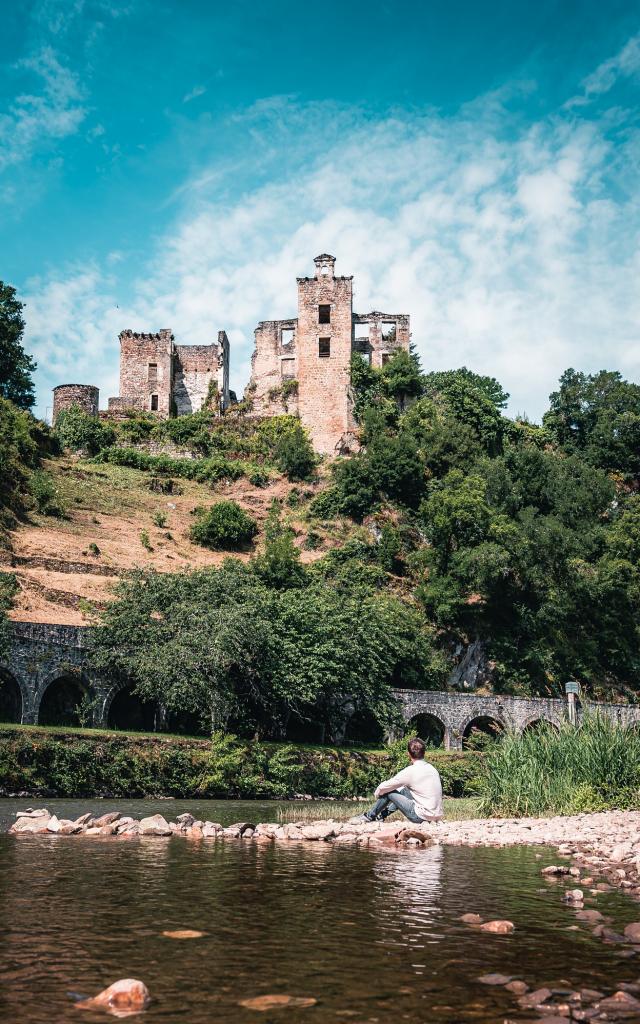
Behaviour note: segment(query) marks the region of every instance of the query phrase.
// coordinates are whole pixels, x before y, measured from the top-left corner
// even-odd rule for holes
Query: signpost
[[[576,700],[576,696],[580,694],[580,684],[575,681],[568,681],[565,685],[565,692],[567,696],[568,704],[568,714],[570,723],[575,726],[577,723]]]

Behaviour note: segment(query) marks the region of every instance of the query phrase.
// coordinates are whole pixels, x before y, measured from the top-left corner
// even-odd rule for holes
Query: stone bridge
[[[449,692],[397,689],[393,691],[400,704],[403,720],[420,734],[425,731],[440,735],[446,749],[462,749],[463,741],[474,727],[487,729],[487,731],[509,729],[519,733],[540,722],[547,722],[557,726],[568,719],[568,705],[565,699],[516,697],[501,695],[482,696],[470,693],[462,694]],[[590,706],[615,721],[627,725],[640,721],[640,706],[597,703]],[[578,720],[583,712],[578,704],[577,714]]]
[[[92,724],[96,726],[117,725],[121,728],[152,730],[162,726],[163,713],[155,707],[142,708],[141,702],[131,697],[122,686],[107,683],[92,671],[87,654],[89,628],[33,623],[12,623],[10,648],[0,660],[0,721],[12,721],[27,724]],[[473,728],[513,729],[519,732],[542,720],[558,725],[567,718],[567,703],[562,699],[524,698],[422,690],[396,689],[395,693],[407,728],[444,743],[446,749],[460,749]],[[620,723],[640,722],[640,706],[597,704],[598,710]]]

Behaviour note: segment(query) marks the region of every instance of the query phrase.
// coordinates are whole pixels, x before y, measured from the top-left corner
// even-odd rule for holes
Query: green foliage
[[[397,770],[394,750],[369,753],[363,751],[326,748],[300,748],[290,744],[255,743],[240,739],[232,733],[214,732],[210,745],[198,740],[96,733],[80,733],[26,728],[0,731],[0,793],[23,791],[33,796],[134,798],[148,796],[227,798],[290,798],[300,793],[321,797],[345,798],[371,795],[377,783]],[[482,766],[478,755],[449,754],[435,750],[428,755],[439,770],[446,795],[473,795]]]
[[[54,432],[62,447],[74,451],[83,450],[91,455],[95,455],[115,443],[116,435],[115,430],[110,426],[103,423],[99,418],[89,415],[76,404],[67,409],[62,410],[57,417]]]
[[[265,548],[263,553],[254,560],[254,570],[268,587],[282,589],[304,585],[306,578],[305,570],[300,561],[300,553],[294,542],[294,531],[281,523],[281,503],[274,500],[265,525]]]
[[[496,744],[486,756],[486,771],[482,781],[483,804],[480,812],[512,816],[579,813],[616,807],[625,808],[640,808],[640,735],[635,729],[623,727],[598,714],[588,714],[578,730],[566,723],[557,729],[547,724],[519,735],[508,734]]]
[[[147,530],[143,529],[140,533],[140,541],[143,547],[150,552],[154,550],[151,544],[149,534]]]
[[[36,364],[24,350],[22,344],[25,322],[22,313],[24,306],[17,298],[15,288],[0,281],[0,397],[9,400],[19,409],[28,410],[33,406],[35,399],[32,375],[36,368]]]
[[[559,390],[550,395],[550,410],[543,417],[544,426],[566,451],[579,452],[589,463],[607,470],[617,471],[634,480],[640,478],[640,385],[625,381],[619,372],[603,371],[589,376],[569,368],[561,377]]]
[[[307,433],[300,423],[296,421],[290,430],[282,433],[276,444],[274,454],[276,463],[281,472],[285,474],[290,481],[302,481],[311,479],[314,473],[318,461]]]
[[[391,434],[382,429],[376,429],[370,438],[367,448],[348,460],[340,460],[334,465],[335,503],[338,511],[359,520],[387,499],[407,508],[417,508],[425,491],[426,483],[423,463],[417,443],[410,433],[401,430],[398,434]],[[312,513],[318,515],[324,506],[320,499],[314,499],[311,506]]]
[[[181,477],[202,482],[215,482],[222,479],[236,480],[244,474],[245,468],[244,463],[229,460],[222,456],[203,459],[175,458],[165,455],[154,456],[142,451],[131,449],[111,448],[100,452],[96,459],[97,462],[106,462],[117,465],[127,466],[160,475]]]
[[[15,574],[8,572],[0,571],[0,656],[5,652],[10,640],[6,612],[12,607],[14,598],[20,590],[19,585]]]
[[[0,397],[0,527],[11,525],[16,514],[21,514],[26,508],[32,471],[38,469],[42,456],[51,453],[53,447],[49,430],[29,413],[16,407],[12,402]]]
[[[29,480],[29,488],[37,511],[42,514],[54,517],[60,517],[64,515],[64,507],[61,501],[59,493],[51,474],[42,470],[35,470]]]
[[[352,357],[350,368],[351,385],[354,398],[354,414],[357,422],[363,422],[368,409],[375,408],[381,413],[385,422],[394,423],[399,412],[405,408],[409,401],[421,395],[424,387],[424,379],[421,374],[418,357],[415,353],[399,349],[382,368],[372,367],[366,358],[356,352]]]
[[[166,513],[160,510],[156,510],[153,514],[153,524],[157,527],[162,529],[166,527],[167,523],[167,518]]]
[[[195,543],[218,550],[237,550],[247,546],[252,540],[258,529],[256,521],[250,516],[234,500],[222,500],[197,513],[197,518],[190,531],[190,537]]]

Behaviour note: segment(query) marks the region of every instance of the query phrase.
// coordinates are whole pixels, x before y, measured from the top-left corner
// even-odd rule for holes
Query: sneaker
[[[354,816],[348,820],[347,824],[355,824],[370,823],[376,819],[370,816],[366,813],[362,813],[364,814]]]

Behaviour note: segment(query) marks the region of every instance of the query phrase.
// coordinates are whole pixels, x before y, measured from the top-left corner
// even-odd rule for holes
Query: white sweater
[[[414,800],[417,814],[425,820],[436,820],[443,817],[442,788],[440,777],[436,768],[423,759],[419,759],[389,779],[381,783],[375,791],[376,799],[395,790],[405,787],[409,789]]]

